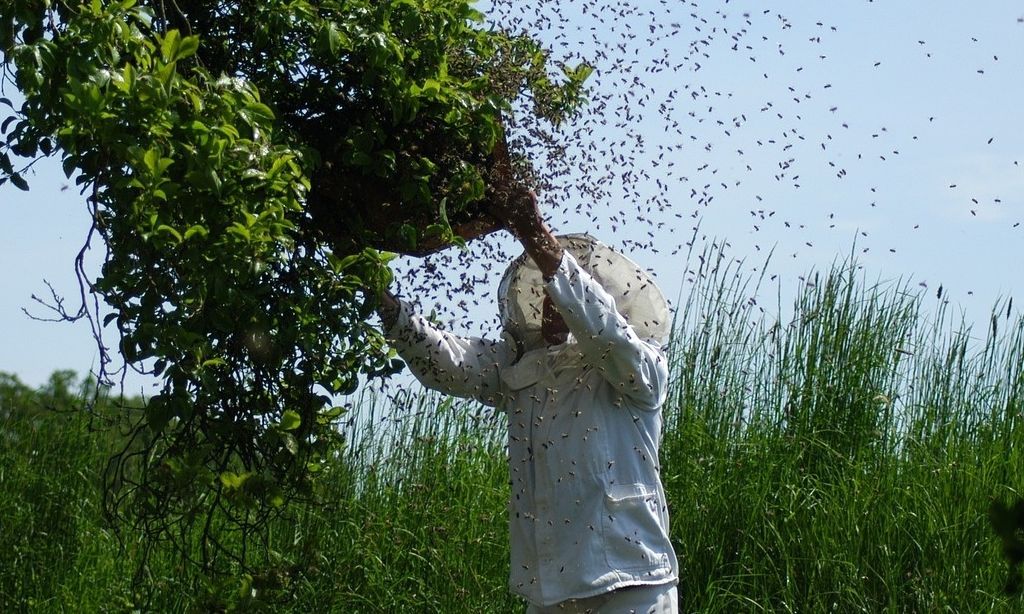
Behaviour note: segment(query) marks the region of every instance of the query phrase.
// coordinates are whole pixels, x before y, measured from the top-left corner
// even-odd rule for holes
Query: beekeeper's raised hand
[[[378,295],[377,310],[380,317],[385,331],[391,329],[397,321],[401,308],[401,304],[398,298],[385,288]]]
[[[562,247],[552,234],[542,217],[536,195],[532,190],[523,188],[514,191],[506,199],[497,199],[489,209],[489,213],[499,220],[505,228],[519,240],[538,266],[546,279],[554,274],[562,258]]]

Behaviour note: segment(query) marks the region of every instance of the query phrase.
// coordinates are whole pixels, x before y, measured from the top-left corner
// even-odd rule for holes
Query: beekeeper
[[[630,260],[587,235],[553,236],[544,222],[531,191],[513,205],[492,212],[522,244],[526,252],[510,264],[499,287],[499,311],[504,330],[500,341],[461,337],[438,329],[390,294],[383,296],[381,312],[387,334],[413,373],[425,386],[456,396],[474,398],[507,414],[510,486],[509,519],[511,556],[510,589],[529,601],[528,613],[562,612],[639,613],[677,612],[677,560],[669,539],[669,519],[659,468],[662,405],[666,397],[668,370],[662,347],[670,331],[669,312],[663,295],[647,274]]]

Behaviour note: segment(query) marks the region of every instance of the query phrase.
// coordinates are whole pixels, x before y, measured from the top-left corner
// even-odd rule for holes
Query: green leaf
[[[581,84],[589,78],[595,69],[593,66],[585,62],[578,64],[574,69],[564,64],[561,68],[562,72],[571,80],[577,84]]]
[[[158,395],[151,398],[145,409],[145,415],[148,427],[154,432],[161,432],[175,415],[174,407],[165,395]]]
[[[439,216],[442,223],[445,227],[450,227],[447,212],[447,197],[445,197],[440,200],[439,204],[438,209]]]
[[[290,432],[281,433],[281,440],[285,448],[294,456],[298,455],[299,451],[299,447],[298,442],[294,436]]]
[[[265,104],[257,102],[246,104],[246,109],[252,114],[267,120],[273,121],[275,118],[273,111]]]
[[[156,76],[159,81],[164,87],[169,89],[176,73],[175,64],[171,63],[168,63],[156,72]]]
[[[220,474],[219,478],[224,487],[232,490],[236,490],[242,488],[247,480],[252,476],[251,472],[240,473],[225,471]]]
[[[204,226],[197,224],[188,228],[184,234],[184,240],[187,240],[194,236],[198,235],[202,238],[207,237],[209,233],[208,229]]]
[[[175,59],[179,60],[188,58],[195,54],[199,47],[200,41],[199,36],[194,35],[183,38],[177,51],[177,55]]]
[[[161,56],[164,62],[169,63],[173,63],[177,58],[181,42],[181,38],[180,33],[176,28],[167,32],[161,43]]]
[[[77,165],[78,161],[77,158],[70,156],[66,156],[62,162],[62,167],[66,177],[70,179],[77,170]]]
[[[417,245],[418,234],[416,228],[409,224],[405,223],[399,227],[399,234],[403,240],[411,249],[415,249]]]
[[[321,412],[320,416],[328,420],[333,420],[343,415],[347,411],[345,407],[341,406],[334,406]]]
[[[370,155],[362,151],[355,151],[351,157],[352,166],[365,167],[372,165],[372,159]]]
[[[360,258],[358,254],[348,255],[340,259],[333,253],[329,255],[329,260],[335,273],[340,273],[342,272],[357,262]]]
[[[161,158],[160,153],[155,147],[146,151],[143,157],[143,161],[150,174],[155,175],[158,167],[160,158]]]
[[[222,186],[222,183],[219,175],[215,169],[211,168],[204,174],[208,186],[213,189],[215,193],[219,194]]]
[[[251,233],[247,227],[237,222],[236,222],[226,229],[226,232],[231,234],[236,235],[243,239],[247,241],[251,240]]]
[[[130,93],[135,85],[136,79],[135,70],[131,64],[126,64],[122,71],[121,79],[116,82],[118,87],[124,92]]]
[[[283,413],[280,425],[283,430],[290,431],[297,429],[301,423],[301,418],[297,411],[291,410],[287,410]]]
[[[177,243],[181,243],[183,239],[182,235],[178,231],[172,227],[166,224],[162,224],[156,228],[156,232],[161,233],[169,234],[174,238]]]
[[[434,79],[427,79],[421,89],[422,93],[431,98],[437,97],[441,89],[441,83]]]
[[[394,174],[396,167],[396,156],[393,150],[383,150],[378,152],[377,151],[378,163],[376,167],[377,174],[383,177],[388,177]]]
[[[10,175],[11,182],[19,189],[23,191],[29,191],[29,186],[26,180],[18,173],[14,173]]]
[[[327,24],[327,37],[328,49],[332,55],[336,55],[340,49],[342,41],[342,35],[341,33],[333,22]]]

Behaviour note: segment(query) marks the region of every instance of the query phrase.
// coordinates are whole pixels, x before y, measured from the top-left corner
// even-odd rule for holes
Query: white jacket
[[[675,583],[679,566],[668,536],[668,518],[664,490],[659,477],[660,408],[666,397],[668,371],[666,360],[657,343],[639,339],[617,312],[613,298],[567,252],[546,289],[572,333],[566,344],[527,352],[516,363],[514,348],[507,342],[460,337],[437,329],[404,306],[389,335],[416,377],[426,386],[457,396],[472,397],[507,413],[510,489],[509,515],[511,554],[510,590],[543,607],[574,598],[585,598],[630,585]]]

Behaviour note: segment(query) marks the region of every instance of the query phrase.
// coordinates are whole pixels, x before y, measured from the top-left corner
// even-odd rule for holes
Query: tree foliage
[[[170,538],[192,560],[246,562],[246,553],[220,549],[209,528],[218,522],[252,534],[291,500],[311,498],[315,479],[342,445],[335,425],[346,408],[333,405],[332,396],[355,391],[360,378],[392,371],[397,364],[380,334],[368,322],[377,289],[390,281],[387,246],[413,250],[422,241],[458,242],[451,225],[495,195],[495,147],[504,141],[503,119],[523,110],[535,120],[557,124],[580,105],[587,66],[552,71],[547,53],[532,39],[487,28],[468,0],[223,0],[135,1],[8,0],[0,10],[3,85],[14,84],[25,100],[0,118],[0,181],[28,190],[27,171],[41,157],[58,156],[87,199],[93,222],[87,244],[97,239],[106,255],[99,276],[90,280],[78,258],[80,282],[107,306],[101,311],[84,291],[81,310],[63,316],[89,319],[103,354],[100,380],[116,375],[106,340],[113,337],[128,367],[160,376],[163,389],[149,400],[131,442],[110,467],[110,510],[144,528],[152,538]]]

